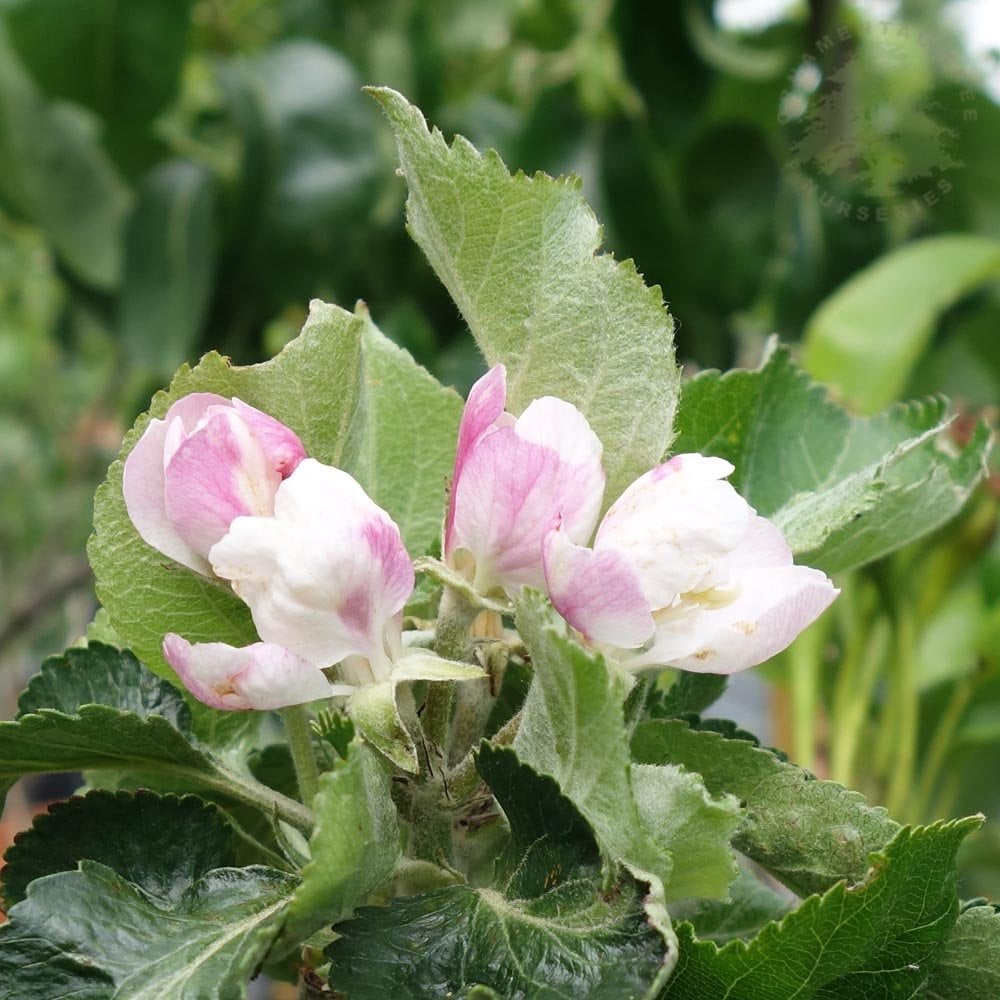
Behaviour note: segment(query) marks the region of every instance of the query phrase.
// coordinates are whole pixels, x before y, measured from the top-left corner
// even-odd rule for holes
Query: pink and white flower
[[[290,429],[272,417],[235,398],[231,400],[211,393],[194,393],[177,400],[162,419],[152,419],[125,462],[123,490],[127,511],[140,536],[158,551],[202,575],[212,575],[207,553],[227,532],[234,518],[245,515],[271,515],[276,491],[283,479],[290,475],[306,455],[300,439]]]
[[[543,588],[542,543],[554,517],[560,516],[565,534],[572,542],[583,543],[590,537],[599,515],[605,484],[601,444],[585,418],[573,405],[551,396],[534,400],[517,419],[506,411],[506,372],[503,365],[495,366],[473,386],[462,417],[445,528],[445,556],[449,564],[468,573],[478,591],[484,594],[498,587],[513,593],[525,585]]]
[[[793,564],[792,555],[778,528],[754,511],[726,480],[734,466],[721,459],[689,454],[676,456],[635,481],[606,514],[591,549],[578,545],[558,523],[547,534],[544,547],[546,585],[554,606],[589,641],[613,651],[628,669],[669,665],[696,672],[731,673],[756,665],[781,651],[831,603],[839,592],[821,571]]]
[[[273,516],[237,516],[224,536],[208,554],[214,574],[230,582],[234,591],[249,605],[260,639],[289,651],[319,669],[341,663],[344,679],[356,684],[387,680],[402,650],[401,611],[414,586],[414,571],[397,527],[387,513],[375,504],[348,473],[307,458],[277,488],[273,501]]]
[[[171,632],[163,641],[163,654],[187,689],[200,701],[216,709],[229,710],[274,710],[333,696],[353,693],[354,687],[331,683],[320,668],[282,646],[261,642],[240,648],[221,643],[192,643]]]

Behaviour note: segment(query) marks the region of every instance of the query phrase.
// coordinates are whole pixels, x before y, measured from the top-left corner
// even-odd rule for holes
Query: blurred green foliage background
[[[208,0],[0,0],[0,651],[0,692],[80,633],[94,611],[84,554],[93,492],[126,427],[179,364],[215,347],[242,364],[269,357],[299,330],[312,296],[349,306],[363,297],[380,326],[446,382],[465,390],[481,368],[457,310],[403,229],[403,197],[392,137],[361,85],[386,84],[403,91],[443,130],[498,149],[511,168],[579,173],[614,253],[633,258],[649,283],[660,284],[678,324],[679,355],[691,369],[757,363],[768,335],[803,344],[805,365],[861,412],[903,397],[944,391],[960,411],[955,436],[1000,402],[1000,124],[996,54],[978,61],[968,39],[983,41],[982,5],[966,0],[761,2],[748,0]],[[775,739],[818,772],[848,781],[912,821],[943,813],[1000,810],[1000,562],[995,478],[948,530],[847,581],[839,615],[767,674],[774,683]],[[1000,834],[975,840],[965,863],[974,887],[1000,895]]]

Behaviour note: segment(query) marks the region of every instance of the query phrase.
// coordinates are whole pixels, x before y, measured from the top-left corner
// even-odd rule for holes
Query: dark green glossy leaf
[[[267,868],[219,869],[206,875],[183,890],[172,905],[163,904],[101,864],[83,860],[78,871],[60,872],[33,882],[25,900],[10,910],[9,923],[0,928],[0,999],[7,1000],[69,996],[74,988],[90,1000],[197,1000],[210,996],[222,1000],[244,1000],[249,979],[255,974],[277,933],[296,878]],[[53,981],[62,992],[52,992]]]
[[[24,900],[30,881],[57,872],[75,870],[80,860],[100,862],[162,903],[176,903],[181,893],[192,883],[213,869],[234,865],[233,831],[221,813],[214,807],[193,796],[181,798],[139,791],[135,795],[94,790],[83,797],[74,797],[51,805],[47,813],[36,818],[31,828],[19,834],[4,856],[2,879],[3,896],[9,905]]]
[[[519,762],[514,751],[482,745],[476,763],[508,818],[512,838],[498,860],[494,887],[487,889],[453,886],[391,901],[387,907],[367,908],[336,929],[344,936],[326,950],[331,962],[330,985],[351,1000],[443,1000],[450,996],[500,996],[507,1000],[566,1000],[583,996],[596,1000],[637,1000],[655,995],[674,956],[663,956],[663,938],[644,920],[640,888],[627,875],[612,886],[603,887],[600,855],[588,825],[551,779],[541,777]]]

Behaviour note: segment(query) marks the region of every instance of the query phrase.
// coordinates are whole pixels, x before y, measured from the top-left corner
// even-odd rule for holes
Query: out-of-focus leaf
[[[874,412],[896,399],[905,388],[916,365],[926,348],[938,319],[947,308],[984,282],[1000,278],[1000,241],[972,235],[951,235],[928,238],[905,246],[884,257],[854,277],[820,305],[806,329],[805,367],[817,378],[835,387],[848,401],[864,412]]]
[[[124,280],[119,305],[118,335],[127,355],[135,362],[166,379],[188,358],[201,330],[212,287],[216,250],[216,202],[215,179],[209,171],[191,161],[173,160],[160,165],[143,178],[126,228]]]
[[[130,199],[129,192],[99,144],[94,128],[84,112],[65,105],[52,105],[43,98],[18,61],[0,19],[0,164],[0,198],[43,230],[68,268],[84,282],[105,290],[114,286],[119,279],[121,266],[121,234]]]
[[[108,144],[119,163],[129,170],[145,163],[157,151],[151,129],[153,120],[175,96],[187,39],[193,0],[150,0],[122,4],[115,0],[1,0],[0,9],[16,51],[38,85],[48,97],[80,104],[101,117]]]

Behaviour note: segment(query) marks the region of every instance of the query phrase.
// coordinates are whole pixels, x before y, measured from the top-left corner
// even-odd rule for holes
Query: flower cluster
[[[444,559],[482,595],[514,595],[525,585],[545,591],[566,621],[589,643],[603,650],[629,671],[668,665],[694,671],[732,673],[762,662],[786,647],[838,595],[830,580],[818,570],[796,565],[780,531],[751,508],[727,481],[734,467],[724,460],[693,454],[677,455],[634,481],[597,524],[606,491],[601,442],[577,408],[553,396],[537,399],[517,418],[506,411],[506,369],[498,364],[473,386],[462,418],[444,529]],[[161,420],[152,420],[125,464],[124,494],[129,514],[144,541],[196,572],[225,581],[248,606],[262,642],[240,649],[218,643],[192,644],[172,633],[164,641],[164,655],[196,698],[221,709],[270,709],[352,691],[359,685],[388,681],[402,654],[401,613],[414,585],[414,570],[395,523],[347,473],[309,457],[293,430],[239,400],[198,393],[177,401]],[[326,672],[337,664],[342,683],[332,684]]]

